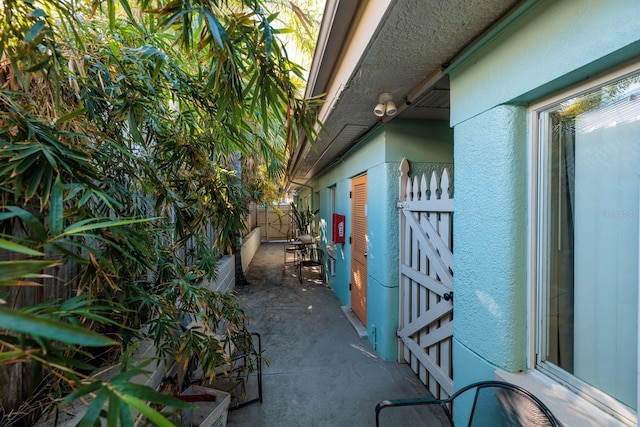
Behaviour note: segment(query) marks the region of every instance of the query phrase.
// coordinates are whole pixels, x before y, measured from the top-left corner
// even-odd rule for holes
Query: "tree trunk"
[[[241,250],[237,250],[235,253],[235,282],[236,286],[243,286],[248,285],[247,280],[243,272],[242,265]]]

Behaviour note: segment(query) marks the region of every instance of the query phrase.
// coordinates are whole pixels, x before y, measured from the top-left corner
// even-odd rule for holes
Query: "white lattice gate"
[[[453,245],[452,220],[454,202],[449,193],[449,174],[446,168],[440,179],[433,172],[428,185],[425,176],[409,178],[409,161],[403,159],[400,168],[400,199],[398,203],[400,219],[400,272],[399,361],[406,361],[436,398],[448,397],[453,391],[452,350],[453,322]]]

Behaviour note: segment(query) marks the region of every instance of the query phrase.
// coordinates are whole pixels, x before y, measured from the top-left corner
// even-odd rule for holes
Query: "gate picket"
[[[400,278],[399,355],[400,361],[406,361],[436,398],[448,397],[453,391],[452,367],[453,305],[452,299],[443,297],[453,295],[453,257],[452,248],[453,240],[452,229],[453,199],[449,194],[449,172],[445,169],[440,179],[433,172],[427,185],[427,176],[409,178],[409,162],[404,158],[400,166],[400,199],[398,203],[400,226]]]

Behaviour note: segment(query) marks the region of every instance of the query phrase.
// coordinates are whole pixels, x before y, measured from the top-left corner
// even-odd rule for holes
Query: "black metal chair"
[[[303,243],[295,238],[293,233],[290,230],[287,234],[287,239],[284,245],[284,262],[285,268],[289,264],[297,265],[300,252],[304,245]]]
[[[297,264],[298,259],[298,255],[301,249],[301,244],[293,241],[287,241],[284,245],[284,265],[291,264]]]
[[[325,262],[324,251],[318,247],[307,246],[303,250],[297,266],[298,268],[298,277],[301,284],[303,280],[303,274],[304,268],[319,267],[320,273],[320,277],[324,282],[324,270]]]
[[[384,400],[376,405],[376,426],[380,427],[380,413],[383,409],[395,407],[403,407],[419,405],[436,405],[440,407],[450,424],[454,426],[453,410],[461,411],[466,409],[465,413],[455,413],[459,426],[463,420],[465,426],[486,426],[497,427],[501,426],[546,427],[559,427],[560,423],[546,406],[536,397],[528,391],[516,385],[499,381],[485,381],[468,385],[455,392],[452,396],[446,399],[425,398],[413,398],[390,400]],[[466,405],[453,408],[455,403],[465,399]]]

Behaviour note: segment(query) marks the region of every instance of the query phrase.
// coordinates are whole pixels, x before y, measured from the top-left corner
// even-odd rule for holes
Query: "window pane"
[[[640,167],[640,104],[638,78],[634,77],[606,86],[585,96],[578,97],[565,102],[548,112],[547,159],[543,172],[546,179],[547,232],[543,239],[549,259],[542,259],[544,292],[546,296],[545,343],[543,358],[631,407],[636,408],[637,381],[638,307],[638,267]]]

